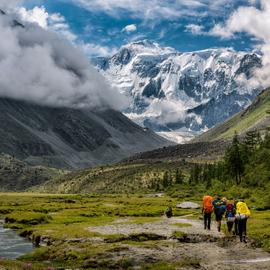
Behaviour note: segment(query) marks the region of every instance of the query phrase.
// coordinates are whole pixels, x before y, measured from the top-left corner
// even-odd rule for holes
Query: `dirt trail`
[[[167,240],[159,241],[154,245],[135,245],[123,244],[123,250],[113,254],[116,259],[123,257],[127,257],[136,258],[137,265],[161,260],[171,262],[175,262],[184,260],[192,262],[197,260],[200,265],[181,267],[178,269],[186,269],[231,270],[252,270],[256,269],[266,270],[270,270],[270,254],[259,249],[252,248],[250,244],[241,243],[237,238],[228,238],[222,233],[218,233],[214,222],[211,231],[204,230],[202,221],[180,217],[175,217],[168,219],[164,217],[158,221],[141,224],[132,223],[132,219],[119,219],[109,225],[88,228],[90,231],[100,233],[105,235],[112,234],[121,234],[126,236],[143,233],[150,233],[162,236],[167,238]],[[188,239],[181,239],[171,237],[175,231],[180,231],[186,234]],[[188,238],[194,240],[189,243]],[[190,226],[185,226],[184,224],[190,224]],[[182,224],[177,226],[176,224]],[[140,269],[138,266],[136,269]]]
[[[173,217],[169,219],[164,217],[158,221],[141,224],[132,223],[132,219],[126,218],[117,220],[111,224],[102,226],[92,227],[89,228],[90,231],[100,233],[106,235],[118,234],[127,235],[142,233],[152,233],[170,238],[174,231],[181,231],[185,233],[201,234],[206,235],[212,235],[216,237],[222,237],[223,235],[214,231],[207,231],[203,230],[202,223],[195,220],[177,217]],[[181,226],[177,226],[178,223]]]

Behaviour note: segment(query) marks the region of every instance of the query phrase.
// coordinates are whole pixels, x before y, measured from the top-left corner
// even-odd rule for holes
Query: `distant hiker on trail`
[[[203,204],[202,211],[204,218],[204,227],[205,231],[206,229],[210,230],[211,228],[211,220],[212,212],[214,211],[213,202],[213,198],[209,195],[207,195],[203,197]]]
[[[235,216],[236,212],[235,209],[234,204],[227,201],[226,208],[225,216],[227,224],[228,232],[231,236],[233,226],[235,221]]]
[[[168,207],[165,211],[165,214],[167,218],[171,218],[173,215],[172,207]]]
[[[247,221],[251,214],[251,213],[246,203],[242,200],[241,200],[237,203],[236,208],[236,218],[238,221],[238,226],[240,241],[243,242],[247,243],[246,239],[247,231]]]
[[[226,205],[225,198],[222,200],[220,195],[216,195],[215,198],[215,200],[213,202],[215,217],[216,215],[217,228],[220,233],[221,230],[221,224],[222,218],[226,210]]]

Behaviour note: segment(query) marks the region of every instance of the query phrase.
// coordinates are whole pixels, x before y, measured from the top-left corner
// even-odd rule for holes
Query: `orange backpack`
[[[204,196],[203,199],[203,205],[204,213],[212,213],[214,209],[212,202],[213,202],[213,198],[211,196],[207,195],[208,196]]]

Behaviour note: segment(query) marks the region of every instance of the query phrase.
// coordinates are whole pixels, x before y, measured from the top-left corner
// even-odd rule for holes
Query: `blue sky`
[[[255,0],[141,0],[26,0],[24,6],[28,9],[32,9],[36,6],[43,6],[49,14],[59,13],[64,19],[69,31],[74,34],[77,43],[82,43],[86,46],[88,45],[88,54],[93,55],[105,55],[115,52],[120,46],[130,42],[142,39],[149,39],[159,43],[163,46],[170,46],[180,51],[191,51],[215,47],[232,47],[236,50],[252,50],[258,41],[247,34],[239,33],[229,38],[225,38],[211,33],[211,31],[217,24],[224,24],[231,14],[241,6],[255,6],[259,9],[259,1]]]

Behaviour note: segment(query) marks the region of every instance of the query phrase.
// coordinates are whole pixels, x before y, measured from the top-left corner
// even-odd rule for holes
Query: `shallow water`
[[[23,238],[18,236],[13,230],[3,228],[3,225],[0,221],[0,258],[15,259],[23,255],[32,251],[33,247],[32,243]]]

